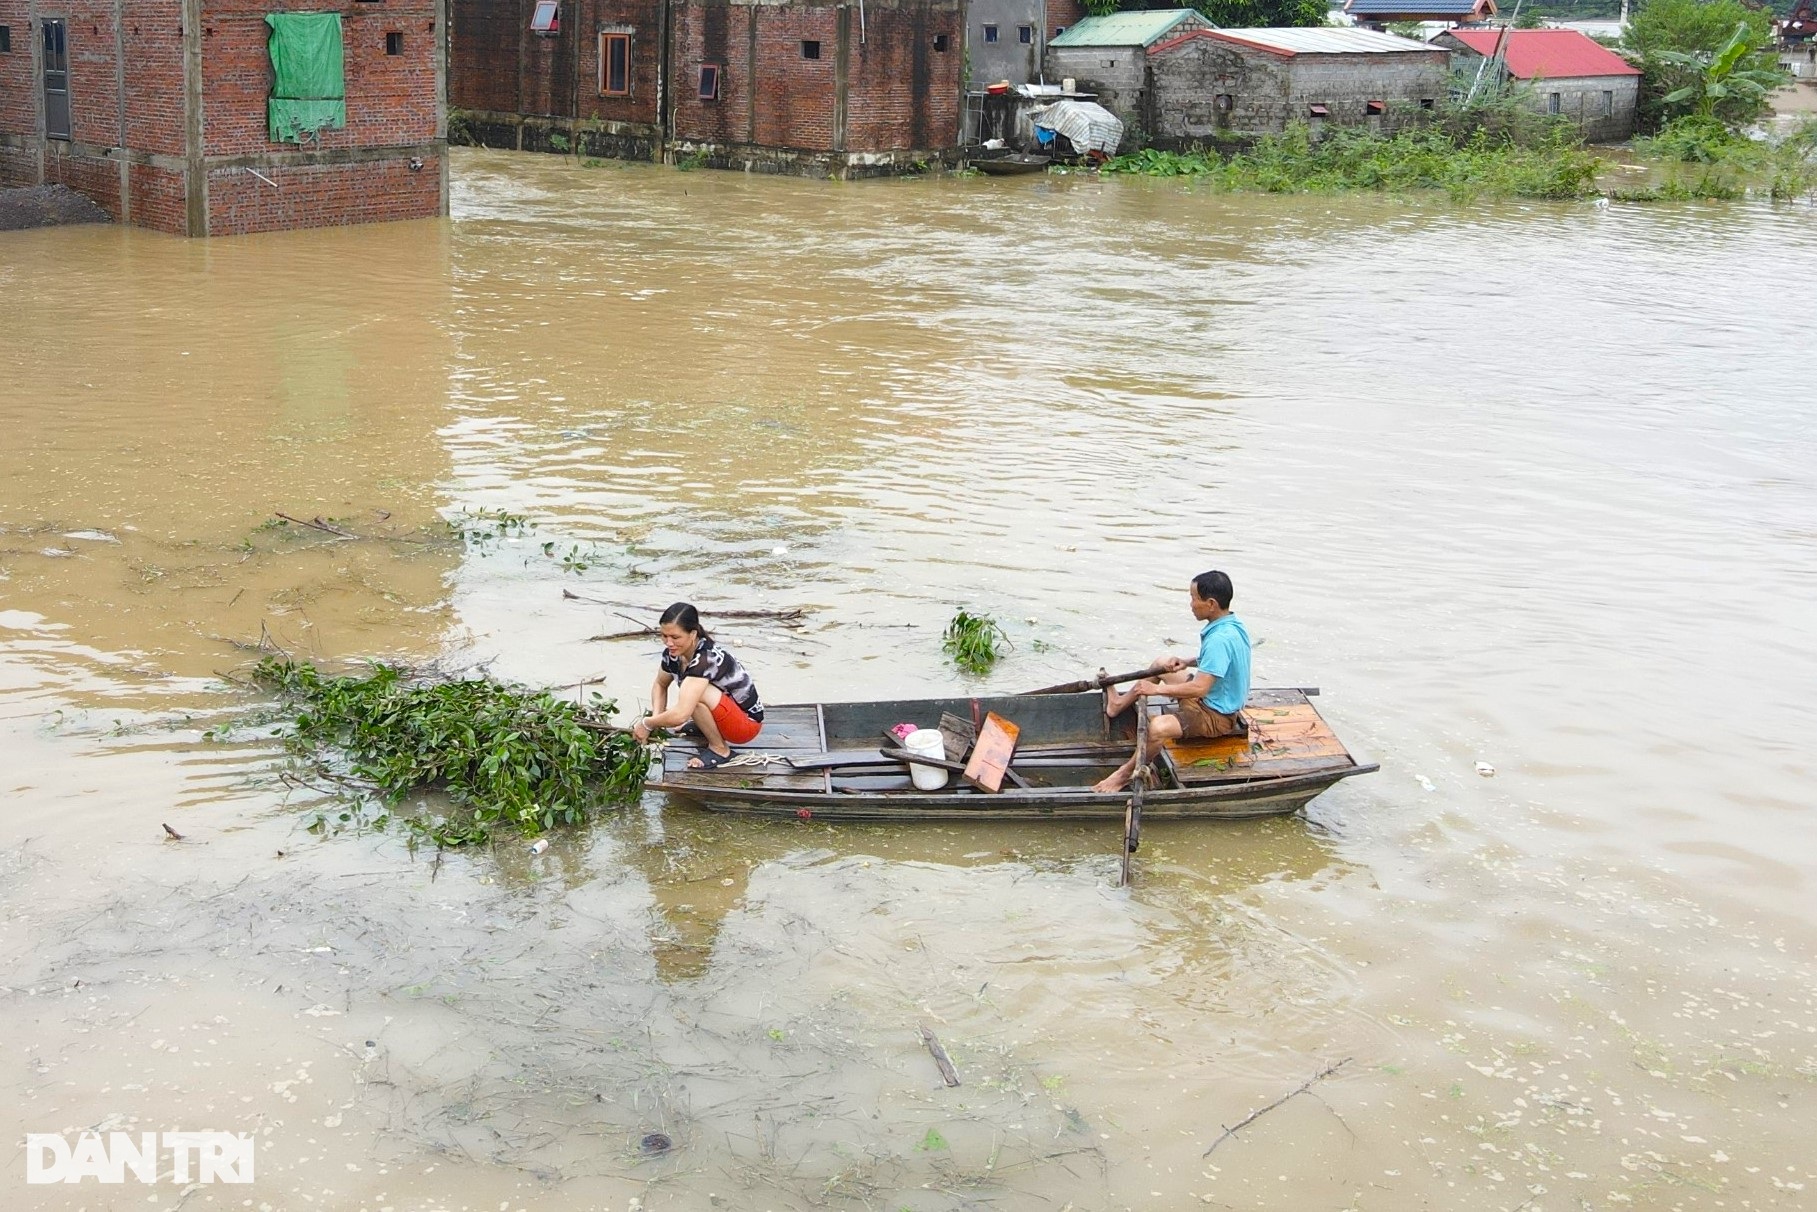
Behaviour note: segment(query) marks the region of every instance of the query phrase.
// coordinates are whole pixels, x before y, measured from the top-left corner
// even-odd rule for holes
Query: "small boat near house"
[[[687,761],[704,748],[696,737],[668,741],[648,787],[719,812],[815,818],[832,821],[985,820],[1126,820],[1132,800],[1131,792],[1099,793],[1091,789],[1129,756],[1136,747],[1135,712],[1107,720],[1102,693],[1077,693],[824,703],[769,707],[761,734],[750,745],[734,746],[734,761],[711,771],[687,769]],[[1343,746],[1303,689],[1254,690],[1245,711],[1249,735],[1165,745],[1137,802],[1145,819],[1232,819],[1293,813],[1342,779],[1374,771],[1376,764],[1360,762]],[[967,779],[972,735],[993,718],[1014,733],[999,790],[983,789],[993,779]],[[941,731],[945,740],[943,760],[906,752],[892,731],[904,724]],[[910,776],[914,765],[935,768],[947,777],[942,788],[923,789]]]

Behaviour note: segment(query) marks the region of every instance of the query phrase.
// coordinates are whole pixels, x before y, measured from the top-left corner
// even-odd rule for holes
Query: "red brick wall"
[[[180,156],[185,152],[181,8],[179,0],[130,0],[125,9],[126,43],[127,146],[132,150]]]
[[[284,11],[338,11],[342,13],[347,122],[344,130],[325,130],[305,145],[308,149],[403,146],[433,141],[436,132],[434,6],[424,0],[387,0],[382,6],[338,0],[292,0]],[[204,151],[208,156],[272,152],[294,145],[273,144],[269,138],[266,106],[272,78],[264,17],[272,0],[206,0],[203,24]],[[389,57],[385,52],[387,32],[404,34],[403,54]]]
[[[184,175],[181,171],[139,165],[133,167],[129,189],[133,224],[175,234],[185,234],[187,219],[187,200]]]
[[[765,146],[818,151],[834,149],[835,69],[838,52],[838,9],[829,6],[757,8],[757,59],[753,85],[756,91],[755,143]],[[801,41],[807,39],[819,40],[821,59],[810,60],[802,58]]]
[[[29,24],[27,0],[0,0],[0,25],[8,25],[13,49],[9,54],[0,54],[0,134],[27,137],[35,133],[37,105],[31,68],[34,31]],[[36,154],[0,146],[0,185],[36,183]]]
[[[1043,40],[1051,38],[1055,28],[1069,28],[1084,19],[1087,14],[1082,0],[1047,0],[1046,11],[1046,27]]]
[[[726,144],[742,143],[812,152],[835,151],[841,8],[829,1],[751,6],[716,0],[676,0],[674,35],[677,98],[674,133],[677,140]],[[946,148],[957,142],[962,64],[962,18],[958,0],[886,0],[868,6],[862,34],[855,6],[844,10],[847,27],[847,117],[843,150],[851,152]],[[724,63],[719,102],[700,102],[695,94],[700,64]],[[800,51],[803,39],[821,42],[821,59],[804,59]],[[748,38],[751,20],[757,25],[756,58],[752,63]],[[932,39],[944,32],[950,49],[936,53]],[[754,118],[747,108],[754,93]]]
[[[550,37],[528,33],[535,0],[453,0],[450,53],[450,105],[469,110],[648,124],[658,121],[657,96],[662,24],[662,0],[563,0],[559,34]],[[628,96],[602,96],[599,91],[599,31],[601,26],[631,28],[631,90]]]
[[[44,184],[63,184],[93,200],[117,220],[121,218],[120,191],[120,170],[117,162],[66,153],[67,144],[53,140],[45,157]]]
[[[590,0],[575,7],[586,19],[585,26],[575,26],[579,43],[577,60],[579,104],[577,118],[648,124],[658,122],[657,94],[661,44],[661,0]],[[601,26],[632,29],[629,96],[600,95],[600,40],[598,31]]]
[[[754,12],[753,6],[700,2],[677,3],[672,13],[674,122],[673,136],[680,141],[723,143],[747,142],[751,81],[748,71],[749,34]],[[698,98],[699,68],[708,63],[721,65],[718,100],[702,101]]]
[[[867,40],[860,46],[854,29],[848,91],[847,148],[854,151],[941,149],[957,145],[959,129],[962,64],[962,14],[959,9],[920,4],[896,8],[877,8],[867,13]],[[946,34],[948,50],[939,53],[932,48],[936,34]]]
[[[459,109],[517,113],[519,101],[518,84],[518,52],[520,31],[527,28],[530,9],[520,0],[452,0],[450,18],[449,81],[449,104]]]
[[[390,159],[371,163],[260,168],[276,187],[241,169],[218,167],[208,170],[209,226],[212,235],[244,234],[261,231],[433,217],[440,209],[440,163],[432,159],[413,172],[405,159]]]

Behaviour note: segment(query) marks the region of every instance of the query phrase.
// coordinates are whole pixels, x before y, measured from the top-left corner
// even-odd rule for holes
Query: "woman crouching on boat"
[[[676,729],[691,721],[707,742],[708,749],[688,763],[689,770],[712,770],[730,759],[730,744],[749,744],[761,731],[764,709],[751,678],[739,662],[703,629],[694,605],[678,601],[660,615],[659,628],[665,649],[651,693],[651,713],[633,725],[632,733],[639,742],[647,742],[653,728]],[[670,687],[676,686],[674,705],[670,705]]]

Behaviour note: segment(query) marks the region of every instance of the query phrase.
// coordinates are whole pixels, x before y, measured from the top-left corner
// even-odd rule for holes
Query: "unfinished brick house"
[[[963,70],[963,0],[786,0],[761,4],[736,0],[455,0],[449,85],[461,135],[481,145],[639,158],[697,159],[713,166],[836,177],[881,175],[949,155],[957,145]]]
[[[572,149],[588,155],[635,159],[658,159],[664,142],[660,102],[665,83],[662,72],[668,12],[663,0],[452,0],[449,81],[455,138],[489,147],[543,151]]]
[[[433,216],[447,212],[444,112],[444,0],[0,0],[0,185],[65,184],[93,199],[118,220],[177,234],[213,235]]]

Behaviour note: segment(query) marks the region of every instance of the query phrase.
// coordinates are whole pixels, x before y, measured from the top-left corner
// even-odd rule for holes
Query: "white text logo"
[[[249,1134],[180,1131],[157,1133],[82,1133],[72,1143],[60,1134],[26,1134],[26,1180],[29,1184],[76,1183],[92,1178],[103,1184],[124,1184],[129,1173],[141,1183],[157,1183],[162,1172],[173,1183],[250,1183],[254,1181],[254,1138]]]

